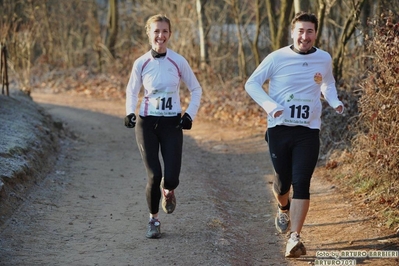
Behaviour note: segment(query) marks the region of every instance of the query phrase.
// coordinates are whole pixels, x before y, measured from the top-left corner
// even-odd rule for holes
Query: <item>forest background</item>
[[[113,98],[124,98],[126,86],[134,60],[150,49],[144,27],[147,18],[157,13],[165,14],[172,20],[172,36],[170,48],[181,54],[189,61],[203,88],[203,95],[199,119],[217,121],[220,125],[235,124],[243,127],[266,126],[266,114],[245,92],[244,85],[247,78],[266,55],[272,51],[290,43],[290,22],[294,14],[300,10],[311,11],[319,17],[319,28],[316,46],[329,52],[333,59],[333,67],[339,96],[347,108],[343,116],[338,115],[324,102],[323,120],[321,136],[321,153],[319,167],[323,168],[327,177],[337,182],[352,196],[362,200],[372,215],[380,215],[388,228],[396,228],[399,224],[399,124],[398,120],[399,100],[399,1],[381,0],[275,0],[227,0],[221,1],[199,0],[0,0],[0,32],[1,50],[7,59],[2,61],[2,94],[6,93],[7,82],[28,94],[37,89],[45,89],[55,93],[62,92],[73,92],[106,99]],[[190,97],[183,88],[181,94],[184,104],[188,103]],[[5,69],[9,70],[5,80]]]

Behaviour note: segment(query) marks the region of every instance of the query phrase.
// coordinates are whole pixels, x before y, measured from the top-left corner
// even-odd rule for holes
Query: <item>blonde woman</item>
[[[192,123],[196,116],[199,108],[202,93],[202,89],[197,79],[185,58],[167,47],[172,31],[170,20],[164,15],[159,14],[148,18],[145,28],[152,49],[140,57],[134,62],[130,78],[126,90],[126,109],[125,126],[129,128],[135,128],[136,139],[147,173],[146,197],[150,215],[146,238],[161,238],[161,225],[158,213],[160,201],[162,196],[162,209],[169,214],[175,210],[176,204],[175,190],[178,186],[182,159],[183,129],[188,130],[192,128]],[[191,94],[191,99],[187,109],[183,112],[180,101],[179,92],[181,80],[183,81]],[[138,117],[135,113],[139,96],[142,86],[144,95],[140,105]],[[162,168],[159,156],[159,149],[163,160],[164,170]]]

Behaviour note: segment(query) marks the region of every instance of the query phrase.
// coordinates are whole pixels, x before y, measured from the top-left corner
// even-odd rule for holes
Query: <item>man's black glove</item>
[[[187,129],[187,130],[191,129],[192,125],[192,119],[188,113],[185,113],[181,118],[179,123],[176,128],[181,129]]]
[[[128,128],[134,128],[136,124],[136,115],[134,113],[130,113],[132,114],[127,115],[124,120],[125,126]]]

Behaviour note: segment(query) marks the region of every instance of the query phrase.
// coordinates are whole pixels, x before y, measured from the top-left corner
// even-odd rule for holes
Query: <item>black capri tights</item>
[[[136,139],[146,170],[148,178],[146,188],[146,193],[147,203],[151,214],[156,214],[159,210],[159,204],[161,197],[160,184],[163,176],[164,180],[163,185],[165,189],[174,190],[179,184],[179,178],[181,167],[182,157],[183,135],[182,130],[176,128],[180,120],[180,115],[173,117],[159,117],[153,116],[143,117],[139,117],[135,129]],[[164,176],[162,173],[162,168],[159,156],[159,149],[161,152],[164,169]]]
[[[312,176],[318,159],[320,146],[319,133],[319,129],[311,129],[307,127],[299,126],[290,127],[288,126],[276,126],[267,130],[265,138],[268,143],[271,158],[275,172],[274,190],[280,195],[288,193],[292,184],[293,190],[293,199],[310,199],[310,181]]]

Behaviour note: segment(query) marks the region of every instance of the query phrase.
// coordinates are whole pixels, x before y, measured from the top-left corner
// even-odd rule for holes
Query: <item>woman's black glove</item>
[[[185,113],[181,118],[179,123],[176,128],[181,129],[187,129],[187,130],[191,129],[192,125],[192,119],[188,113]]]
[[[127,115],[124,120],[125,126],[128,128],[134,128],[136,124],[136,115],[134,113],[130,113],[132,114]]]

